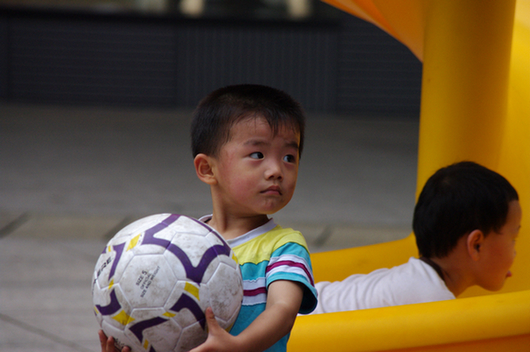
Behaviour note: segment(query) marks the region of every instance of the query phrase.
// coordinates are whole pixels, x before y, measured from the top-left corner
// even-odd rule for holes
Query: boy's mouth
[[[269,187],[263,191],[261,192],[264,194],[272,194],[281,195],[281,188],[278,186],[271,186]]]
[[[512,272],[510,271],[508,271],[506,275],[507,278],[512,277]]]

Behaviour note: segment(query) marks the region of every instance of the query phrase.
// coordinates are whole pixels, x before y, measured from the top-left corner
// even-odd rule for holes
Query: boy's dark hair
[[[268,123],[275,134],[283,127],[291,128],[300,133],[299,155],[301,156],[304,141],[305,115],[300,104],[285,92],[267,86],[247,84],[229,86],[215,90],[204,98],[199,104],[195,111],[191,127],[192,152],[194,157],[200,153],[217,157],[221,148],[230,138],[230,129],[236,123],[246,118],[264,118]]]
[[[413,229],[420,255],[428,258],[437,257],[441,258],[447,256],[456,246],[459,239],[477,229],[487,235],[492,231],[499,232],[506,222],[510,202],[518,199],[518,194],[512,185],[501,175],[480,165],[473,162],[464,161],[442,168],[429,178],[422,190],[414,210],[413,223]]]

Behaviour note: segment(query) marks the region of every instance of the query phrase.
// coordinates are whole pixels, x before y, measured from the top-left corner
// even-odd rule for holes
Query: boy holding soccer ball
[[[191,351],[195,352],[218,351],[285,351],[288,338],[298,313],[306,314],[311,312],[317,304],[317,296],[313,280],[309,252],[305,241],[300,232],[280,227],[269,216],[285,207],[292,197],[296,186],[299,162],[304,140],[305,116],[299,104],[284,92],[269,87],[257,85],[236,85],[219,89],[211,93],[200,102],[195,112],[191,130],[194,165],[198,178],[210,186],[213,209],[213,214],[200,218],[220,233],[233,249],[237,257],[242,271],[244,294],[242,306],[237,319],[229,333],[219,326],[210,308],[205,312],[209,333],[206,342]],[[101,351],[113,351],[112,339],[100,332]]]

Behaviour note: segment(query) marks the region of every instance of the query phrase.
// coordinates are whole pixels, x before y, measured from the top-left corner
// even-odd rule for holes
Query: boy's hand
[[[112,352],[117,351],[119,352],[116,348],[114,344],[114,339],[112,336],[107,338],[107,337],[103,331],[104,330],[99,330],[98,334],[99,336],[101,348],[101,352]],[[129,347],[125,346],[122,350],[121,352],[131,352],[131,350]]]
[[[207,325],[209,331],[207,340],[202,344],[189,352],[225,352],[234,352],[238,351],[238,348],[236,339],[221,327],[216,320],[212,309],[208,307],[205,313]]]
[[[236,336],[233,336],[221,328],[215,319],[212,309],[208,307],[205,313],[209,331],[207,341],[189,352],[229,352],[252,351],[263,351],[272,346],[284,336],[289,333],[293,325],[303,298],[303,289],[301,285],[295,282],[283,280],[276,280],[269,285],[266,308],[246,329]]]

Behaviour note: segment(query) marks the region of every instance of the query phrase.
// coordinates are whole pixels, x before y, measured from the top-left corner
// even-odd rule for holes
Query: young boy
[[[421,259],[412,258],[405,264],[388,269],[380,269],[367,274],[353,275],[340,282],[320,282],[316,284],[319,295],[319,303],[313,314],[382,307],[453,299],[469,287],[475,285],[493,291],[501,289],[506,278],[512,276],[509,270],[515,257],[515,240],[519,231],[521,219],[521,209],[516,191],[504,177],[484,167],[472,162],[461,162],[438,170],[425,184],[414,210],[413,228]]]
[[[198,178],[210,186],[213,208],[213,213],[200,219],[217,230],[231,245],[239,261],[243,278],[244,297],[241,311],[229,334],[218,325],[210,307],[206,312],[209,335],[207,341],[192,352],[215,351],[285,351],[289,334],[298,313],[311,313],[317,302],[309,254],[304,238],[299,232],[276,225],[268,215],[275,213],[288,204],[295,190],[300,156],[303,148],[305,117],[300,105],[284,92],[268,87],[257,85],[236,85],[219,89],[211,93],[201,101],[195,112],[191,130],[194,164]],[[107,339],[100,331],[102,351],[112,351],[112,338]]]

